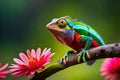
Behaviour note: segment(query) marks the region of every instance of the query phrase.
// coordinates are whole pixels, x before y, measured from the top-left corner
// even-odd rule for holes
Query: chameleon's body
[[[88,52],[87,49],[88,51],[91,47],[95,47],[99,46],[104,45],[104,41],[103,40],[100,36],[94,29],[77,19],[72,19],[68,16],[64,16],[66,17],[57,18],[59,19],[54,19],[46,26],[49,31],[53,33],[52,34],[56,37],[56,39],[59,41],[63,44],[67,45],[68,46],[77,51],[81,50],[80,55],[79,53],[80,57],[83,56],[83,60],[85,61],[85,54],[86,54],[88,58],[89,56]],[[92,61],[87,63],[89,64],[90,65],[94,62]]]

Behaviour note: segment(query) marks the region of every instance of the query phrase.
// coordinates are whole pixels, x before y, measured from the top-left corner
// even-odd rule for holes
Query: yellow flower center
[[[28,56],[30,61],[29,62],[30,69],[32,70],[37,68],[37,61],[33,56],[29,55]]]
[[[34,62],[34,58],[30,55],[28,55],[30,62]]]

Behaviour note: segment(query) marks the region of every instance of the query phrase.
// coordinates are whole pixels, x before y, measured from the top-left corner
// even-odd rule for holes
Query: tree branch
[[[35,74],[35,76],[29,80],[45,80],[45,79],[53,74],[66,68],[77,64],[79,64],[85,62],[81,59],[79,63],[78,63],[77,59],[78,59],[77,53],[80,53],[78,52],[73,52],[74,54],[71,53],[68,58],[68,62],[66,64],[62,64],[59,59],[59,61],[58,61],[54,64],[41,72],[37,74]],[[87,58],[86,56],[86,61],[93,60],[102,59],[103,58],[107,58],[120,57],[120,43],[114,43],[116,44],[112,44],[101,46],[94,48],[93,48],[88,51],[90,55],[90,58]]]

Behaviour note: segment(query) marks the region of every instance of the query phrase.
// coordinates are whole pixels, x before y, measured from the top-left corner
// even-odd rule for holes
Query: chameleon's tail
[[[96,60],[90,60],[92,61],[87,61],[87,65],[91,66],[95,61]]]

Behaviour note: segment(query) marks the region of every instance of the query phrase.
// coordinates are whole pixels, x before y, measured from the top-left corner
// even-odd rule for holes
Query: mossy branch
[[[37,74],[35,74],[35,76],[29,80],[44,80],[48,77],[55,73],[64,69],[68,67],[82,63],[83,63],[83,62],[82,58],[78,64],[77,58],[78,59],[77,53],[79,52],[72,52],[75,54],[70,54],[68,58],[68,62],[66,64],[62,64],[60,61],[60,60],[55,63],[51,66],[41,72]],[[120,43],[115,43],[113,44],[112,44],[101,46],[94,48],[93,48],[88,51],[90,55],[90,58],[87,58],[86,56],[86,61],[93,60],[102,59],[103,58],[107,58],[120,57]]]

